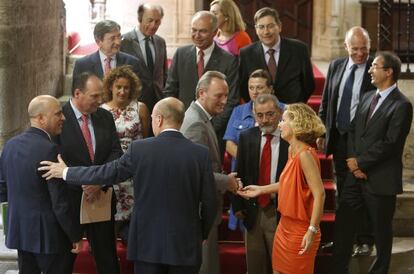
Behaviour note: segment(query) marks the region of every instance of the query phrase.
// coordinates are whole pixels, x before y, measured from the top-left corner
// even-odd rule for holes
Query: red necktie
[[[81,130],[87,146],[89,155],[92,162],[94,161],[94,154],[92,140],[90,131],[88,125],[88,116],[86,115],[82,115],[81,120],[82,118],[82,125]]]
[[[204,69],[204,52],[201,50],[199,50],[198,55],[199,55],[199,59],[197,63],[197,70],[199,78],[203,75]]]
[[[273,81],[273,83],[275,82],[277,67],[276,62],[274,56],[275,51],[274,49],[270,49],[266,52],[269,54],[269,60],[267,65]]]
[[[105,65],[104,71],[105,77],[111,70],[111,63],[112,59],[111,57],[107,57],[104,61]]]
[[[371,119],[374,111],[376,107],[381,96],[379,92],[378,94],[375,95],[372,100],[370,106],[368,115],[367,120],[367,122]]]
[[[266,138],[266,142],[263,148],[261,157],[259,174],[258,183],[261,186],[270,184],[271,164],[271,158],[272,154],[271,149],[271,141],[274,135],[270,134],[266,134],[265,136]],[[260,195],[258,198],[258,203],[260,207],[264,208],[269,204],[270,200],[270,195],[268,194],[264,194],[266,195]]]

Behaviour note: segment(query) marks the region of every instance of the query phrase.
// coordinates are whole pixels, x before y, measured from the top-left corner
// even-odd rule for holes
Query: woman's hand
[[[261,193],[261,187],[256,185],[249,185],[237,191],[237,194],[244,198],[248,200],[249,198],[253,198],[259,196]]]
[[[311,247],[314,240],[315,234],[309,230],[308,229],[304,236],[302,240],[301,247],[302,249],[297,253],[300,255],[301,255],[307,252]]]

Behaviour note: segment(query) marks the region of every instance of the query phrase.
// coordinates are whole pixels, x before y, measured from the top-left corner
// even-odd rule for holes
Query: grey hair
[[[209,87],[214,77],[222,80],[226,80],[226,76],[222,73],[218,71],[207,71],[207,72],[203,74],[201,78],[199,80],[196,87],[196,91],[195,95],[197,100],[199,97],[199,91],[202,90],[207,90]]]

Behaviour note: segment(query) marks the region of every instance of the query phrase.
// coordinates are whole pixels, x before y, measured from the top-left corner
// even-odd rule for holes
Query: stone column
[[[60,0],[48,0],[44,1],[30,0],[21,1],[5,0],[0,0],[0,120],[0,147],[9,138],[25,129],[28,124],[27,107],[30,100],[35,96],[41,94],[47,94],[56,95],[61,89],[64,64],[63,52],[64,12],[64,3]]]
[[[346,54],[343,45],[345,32],[351,27],[361,24],[361,6],[357,0],[314,0],[313,27],[312,59],[319,60],[329,61],[337,57]]]

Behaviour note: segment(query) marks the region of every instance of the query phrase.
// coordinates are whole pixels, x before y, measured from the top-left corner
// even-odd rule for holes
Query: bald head
[[[367,60],[370,48],[370,38],[368,33],[363,27],[356,26],[348,30],[345,36],[344,46],[347,51],[349,56],[352,60],[354,64],[364,64]]]
[[[169,128],[175,129],[179,130],[183,121],[185,112],[185,108],[183,103],[179,100],[173,97],[169,97],[159,101],[154,107],[152,114],[152,124],[155,137],[163,130]]]
[[[28,107],[28,114],[30,119],[30,123],[32,127],[36,127],[42,129],[48,133],[49,135],[54,136],[60,133],[62,128],[63,123],[65,119],[59,102],[55,97],[48,95],[41,95],[32,99]]]

